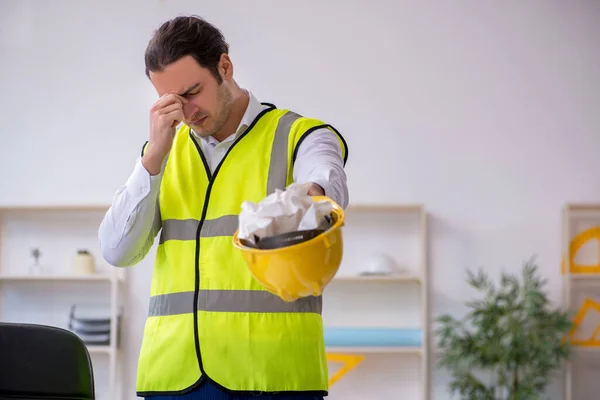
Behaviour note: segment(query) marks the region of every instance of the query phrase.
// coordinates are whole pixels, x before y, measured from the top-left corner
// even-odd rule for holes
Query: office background
[[[444,312],[460,315],[470,295],[464,269],[482,267],[496,276],[503,270],[518,272],[523,262],[534,254],[554,302],[561,299],[561,210],[566,202],[600,202],[600,3],[595,1],[495,1],[418,2],[381,0],[274,2],[140,0],[70,1],[0,0],[0,206],[108,206],[116,189],[125,182],[148,135],[148,110],[157,95],[144,74],[143,52],[154,28],[167,19],[180,14],[200,14],[222,29],[230,45],[236,80],[261,100],[328,121],[343,134],[350,148],[347,169],[352,204],[423,204],[428,214],[428,295],[431,319]],[[384,398],[419,398],[419,357],[412,354],[376,354],[335,383],[331,398],[353,399],[374,386]],[[86,283],[37,282],[31,285],[0,283],[0,319],[26,319],[63,323],[65,308],[78,296],[104,295],[101,289],[89,289]],[[141,263],[126,271],[118,380],[124,399],[134,399],[136,366],[147,308],[154,252]],[[28,262],[31,246],[41,246],[41,262],[53,263],[54,268],[71,268],[70,258],[61,266],[59,257],[72,257],[80,244],[93,250],[98,269],[108,269],[95,247],[94,222],[103,213],[96,211],[90,215],[71,217],[55,242],[30,241],[26,233],[8,238],[21,253],[7,253]],[[401,319],[420,316],[413,289],[383,289],[397,300],[388,303],[383,296],[371,302],[381,320],[389,313]],[[432,399],[448,399],[448,374],[435,368],[435,353],[430,354]],[[365,239],[360,232],[385,244],[390,227],[377,231],[377,225],[352,232],[348,245],[358,250]],[[94,354],[101,392],[106,380],[107,354]],[[356,291],[375,299],[379,290],[356,283]],[[350,304],[338,301],[332,312],[352,316]],[[560,376],[552,388],[552,399],[562,398]],[[33,217],[23,217],[14,227],[33,226]],[[43,244],[65,245],[61,253]],[[25,261],[12,271],[29,268]],[[47,226],[57,222],[48,216]],[[407,239],[402,246],[415,245]]]

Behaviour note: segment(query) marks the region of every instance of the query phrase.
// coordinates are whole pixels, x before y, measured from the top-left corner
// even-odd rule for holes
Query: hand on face
[[[153,175],[157,174],[160,170],[163,161],[170,150],[172,145],[175,133],[175,128],[184,118],[184,114],[183,107],[187,102],[186,98],[170,93],[162,96],[159,99],[150,109],[150,132],[148,145],[144,154],[143,163],[146,169]]]
[[[175,93],[187,101],[183,105],[183,121],[199,135],[205,137],[217,134],[222,129],[228,118],[231,109],[232,95],[224,81],[231,78],[231,66],[228,58],[225,54],[219,69],[221,76],[221,82],[219,82],[208,68],[202,67],[192,56],[185,56],[169,64],[159,71],[149,73],[154,86],[159,94]]]

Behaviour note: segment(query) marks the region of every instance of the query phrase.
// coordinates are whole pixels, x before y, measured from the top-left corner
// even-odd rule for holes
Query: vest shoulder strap
[[[338,138],[342,152],[343,162],[345,166],[348,158],[348,146],[346,140],[342,135],[335,127],[320,120],[311,118],[303,117],[301,121],[299,121],[302,125],[298,127],[297,131],[293,133],[296,137],[295,144],[291,162],[294,163],[297,157],[298,149],[301,143],[312,133],[321,129],[328,129],[335,133]]]

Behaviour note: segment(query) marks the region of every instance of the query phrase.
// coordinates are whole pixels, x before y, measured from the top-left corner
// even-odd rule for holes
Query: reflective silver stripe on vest
[[[162,222],[162,230],[160,238],[160,243],[170,240],[195,240],[199,221],[194,219],[179,220],[173,219],[168,219]],[[209,220],[205,220],[200,235],[202,237],[233,236],[238,226],[238,215],[226,215],[215,219]]]
[[[205,221],[202,227],[200,236],[203,237],[231,236],[233,236],[238,227],[238,215],[225,215],[216,219],[209,220],[205,220]]]
[[[288,156],[288,139],[292,124],[301,116],[293,112],[289,111],[279,119],[275,134],[271,153],[267,184],[267,194],[271,194],[277,189],[284,190],[286,186],[287,176],[288,172],[287,168]],[[162,230],[159,241],[161,244],[168,240],[195,240],[199,220],[193,219],[180,220],[176,219],[167,219],[162,222]],[[238,226],[238,216],[232,215],[225,216],[211,220],[205,220],[200,236],[204,237],[233,236]]]
[[[199,221],[194,219],[179,220],[173,219],[167,219],[162,222],[162,230],[160,238],[160,243],[163,243],[168,240],[195,240],[197,228]]]
[[[286,302],[269,292],[252,290],[200,290],[198,298],[198,311],[227,312],[236,312],[285,313],[322,313],[322,296],[301,298],[293,302]],[[194,291],[151,296],[149,307],[149,316],[163,316],[193,313]]]
[[[284,190],[286,186],[288,170],[287,171],[288,153],[288,139],[292,124],[301,116],[293,112],[289,111],[281,117],[278,122],[271,152],[270,162],[267,185],[267,195],[274,193],[276,189]]]

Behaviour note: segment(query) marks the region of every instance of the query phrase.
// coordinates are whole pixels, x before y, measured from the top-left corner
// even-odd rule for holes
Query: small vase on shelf
[[[43,269],[39,262],[39,259],[41,255],[39,248],[33,248],[31,252],[32,257],[34,258],[34,262],[29,267],[29,274],[32,275],[41,275],[43,271]]]
[[[74,262],[74,273],[79,274],[90,275],[95,273],[95,262],[94,258],[89,251],[84,249],[81,249],[77,251]]]

